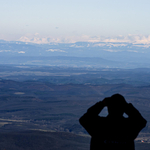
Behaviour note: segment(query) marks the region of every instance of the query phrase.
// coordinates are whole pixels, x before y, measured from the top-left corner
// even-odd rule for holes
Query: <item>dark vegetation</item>
[[[136,144],[137,150],[145,150],[149,148],[150,131],[150,127],[149,123],[150,119],[150,91],[150,69],[134,69],[130,70],[114,69],[71,68],[26,66],[10,66],[0,66],[0,149],[22,150],[35,149],[40,150],[44,146],[45,149],[66,149],[87,149],[89,146],[89,138],[78,136],[87,134],[83,128],[79,125],[78,120],[81,115],[86,111],[89,106],[100,100],[115,93],[120,93],[139,110],[148,122],[147,127],[142,132]],[[103,115],[107,115],[107,111],[105,108]],[[140,143],[144,139],[146,143]],[[42,132],[36,131],[32,130],[39,130]]]
[[[86,150],[89,148],[89,144],[90,140],[88,137],[82,137],[74,134],[62,132],[50,132],[32,131],[26,131],[22,132],[17,132],[1,133],[0,136],[0,150],[45,150],[43,149],[50,150]]]

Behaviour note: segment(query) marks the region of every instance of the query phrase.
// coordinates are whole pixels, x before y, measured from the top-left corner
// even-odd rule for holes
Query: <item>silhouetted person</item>
[[[80,124],[82,125],[91,136],[91,144],[90,149],[93,150],[134,150],[134,140],[137,136],[140,131],[146,126],[147,121],[143,118],[139,112],[131,103],[127,103],[123,96],[119,94],[115,94],[110,97],[104,99],[104,100],[97,103],[88,109],[86,113],[79,119]],[[108,116],[106,117],[101,117],[98,115],[106,105],[107,109],[108,107]],[[126,113],[128,116],[128,118],[123,117],[123,113]]]

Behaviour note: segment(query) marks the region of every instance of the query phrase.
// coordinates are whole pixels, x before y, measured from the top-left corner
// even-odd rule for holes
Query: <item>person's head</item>
[[[108,111],[109,115],[118,117],[119,116],[123,116],[125,104],[126,104],[126,100],[125,99],[122,95],[118,94],[115,94],[111,96],[109,102],[108,106],[106,107],[108,107]]]

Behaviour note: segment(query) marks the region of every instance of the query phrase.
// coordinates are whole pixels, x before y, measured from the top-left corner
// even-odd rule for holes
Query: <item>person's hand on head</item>
[[[103,102],[104,106],[108,106],[111,100],[111,98],[109,97],[105,97],[107,98],[104,98],[102,102]]]

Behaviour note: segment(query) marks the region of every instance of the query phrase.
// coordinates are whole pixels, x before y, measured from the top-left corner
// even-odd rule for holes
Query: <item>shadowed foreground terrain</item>
[[[78,136],[74,134],[62,132],[51,132],[33,131],[26,131],[22,132],[0,133],[0,150],[61,150],[87,150],[89,147],[89,138],[87,137]]]
[[[77,135],[71,133],[61,132],[51,132],[33,131],[24,131],[20,132],[15,132],[1,133],[0,136],[0,150],[61,150],[89,150],[90,148],[90,138]],[[148,143],[136,143],[136,150],[149,150],[150,148],[150,144]]]

